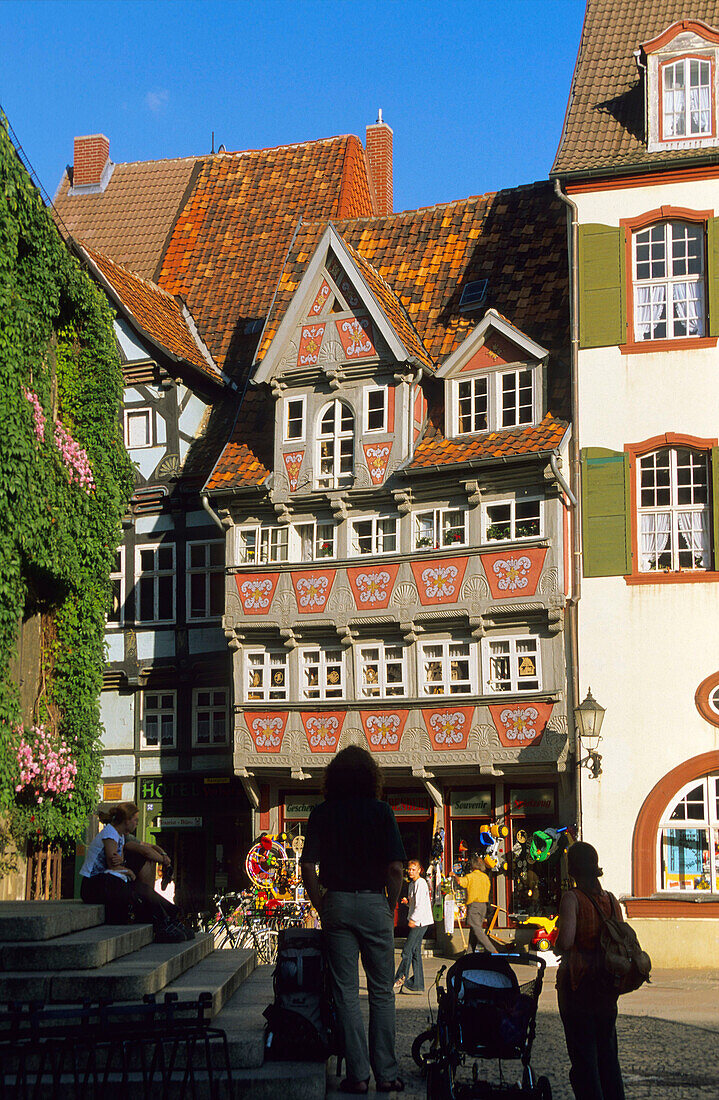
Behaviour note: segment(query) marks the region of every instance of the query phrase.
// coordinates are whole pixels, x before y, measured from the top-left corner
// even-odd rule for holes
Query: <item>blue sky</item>
[[[103,132],[110,138],[111,158],[117,162],[200,154],[210,150],[211,134],[229,150],[257,148],[345,133],[364,135],[366,123],[375,121],[378,106],[394,131],[394,209],[409,209],[547,177],[559,137],[582,25],[584,0],[201,0],[5,0],[0,7],[0,102],[45,189],[53,196],[66,163],[71,162],[74,135]]]

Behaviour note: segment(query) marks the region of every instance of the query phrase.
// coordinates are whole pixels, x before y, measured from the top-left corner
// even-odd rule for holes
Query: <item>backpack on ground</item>
[[[648,954],[642,950],[635,932],[627,922],[613,915],[618,904],[612,894],[608,894],[612,904],[611,915],[606,917],[594,899],[583,891],[603,921],[599,938],[600,968],[610,987],[618,996],[636,990],[643,984],[650,981],[651,960]]]
[[[335,1050],[334,1010],[330,992],[322,931],[313,929],[290,928],[279,931],[277,960],[273,977],[274,1001],[263,1013],[268,1022],[265,1031],[265,1047],[267,1059],[298,1061],[325,1061]]]

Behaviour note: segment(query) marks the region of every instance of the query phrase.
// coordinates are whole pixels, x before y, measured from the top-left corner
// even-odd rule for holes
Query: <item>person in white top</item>
[[[407,902],[408,906],[408,933],[395,978],[394,987],[395,993],[400,992],[420,995],[424,990],[424,977],[422,961],[422,940],[429,927],[434,924],[428,884],[422,876],[423,868],[418,860],[411,860],[408,865],[408,872],[410,879]],[[410,979],[410,968],[413,974]]]

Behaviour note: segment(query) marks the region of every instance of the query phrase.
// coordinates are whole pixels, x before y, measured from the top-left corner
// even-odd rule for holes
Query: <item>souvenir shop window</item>
[[[419,678],[421,695],[439,695],[472,694],[475,689],[474,665],[476,660],[474,643],[462,641],[443,640],[419,644]]]
[[[361,555],[394,553],[397,549],[397,517],[372,517],[357,521],[352,524],[352,553]]]
[[[483,639],[485,688],[488,693],[515,693],[541,690],[541,679],[539,645],[539,638],[522,636],[488,639]]]
[[[142,692],[141,748],[173,748],[176,744],[176,695],[175,691],[161,692]]]
[[[301,687],[302,697],[306,699],[326,700],[343,698],[345,693],[344,655],[341,648],[312,647],[301,651],[300,661],[301,665]]]
[[[248,701],[279,701],[288,699],[288,679],[287,654],[285,650],[273,650],[264,648],[245,651],[245,696]]]
[[[661,821],[658,840],[660,852],[660,890],[674,892],[705,892],[719,893],[719,777],[714,775],[693,781],[683,788],[671,803]]]
[[[362,698],[380,698],[394,696],[402,696],[406,694],[405,650],[403,644],[389,644],[381,642],[368,646],[363,646],[358,649],[360,694]]]
[[[193,690],[193,743],[198,746],[226,745],[228,740],[228,692],[226,688],[198,688]]]
[[[441,508],[414,514],[415,537],[414,544],[416,549],[427,550],[464,546],[467,542],[467,510],[463,508]]]
[[[319,523],[314,521],[295,525],[292,532],[293,536],[292,560],[311,561],[334,557],[335,553],[335,541],[336,525],[332,522],[323,522]]]
[[[488,504],[483,509],[484,541],[506,541],[540,537],[542,533],[542,502],[537,498],[516,500],[512,499]]]

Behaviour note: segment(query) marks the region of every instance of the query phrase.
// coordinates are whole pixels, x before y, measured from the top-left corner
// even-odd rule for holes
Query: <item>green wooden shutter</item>
[[[710,218],[707,223],[707,255],[708,327],[707,331],[709,336],[719,336],[719,218]]]
[[[626,334],[624,229],[595,224],[585,224],[578,227],[579,313],[580,346],[584,348],[618,345],[625,343]]]
[[[719,447],[713,447],[711,453],[711,467],[712,489],[711,499],[713,527],[713,561],[710,567],[719,572]]]
[[[623,575],[631,572],[631,535],[629,509],[630,502],[628,457],[624,454],[600,448],[586,448],[581,454],[582,490],[583,571],[586,577]]]

